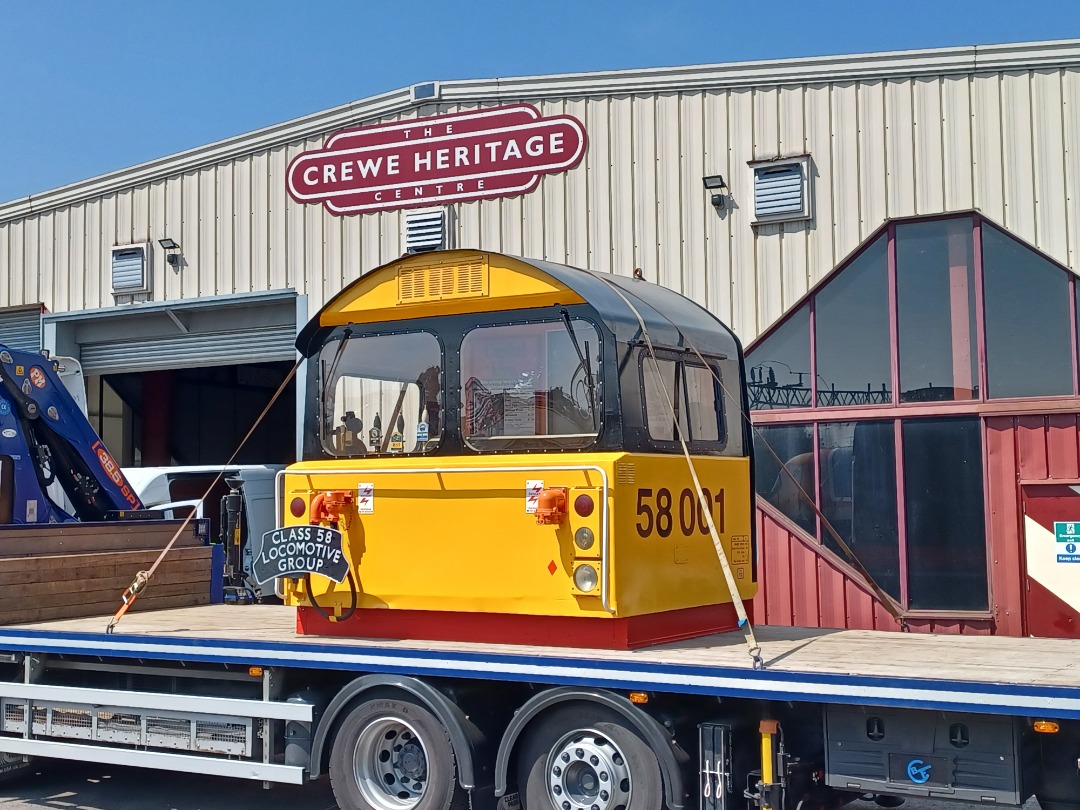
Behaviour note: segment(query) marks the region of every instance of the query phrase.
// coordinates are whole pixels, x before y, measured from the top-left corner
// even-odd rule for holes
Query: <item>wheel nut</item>
[[[595,766],[599,764],[599,760],[597,756],[594,755],[590,757],[590,763]]]

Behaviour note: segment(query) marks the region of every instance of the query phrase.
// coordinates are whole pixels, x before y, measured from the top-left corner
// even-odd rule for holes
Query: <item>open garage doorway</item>
[[[87,375],[88,419],[123,466],[180,466],[222,464],[227,462],[293,367],[289,362],[258,363],[110,374]],[[236,456],[236,464],[284,464],[296,459],[296,382],[293,378]]]
[[[43,319],[44,344],[54,355],[78,359],[86,381],[88,417],[111,451],[124,467],[218,465],[226,463],[293,368],[296,356],[294,344],[298,324],[306,323],[306,298],[289,289],[256,293],[110,307],[105,309],[46,315]],[[235,459],[236,464],[286,464],[297,459],[299,417],[296,382],[292,379]]]

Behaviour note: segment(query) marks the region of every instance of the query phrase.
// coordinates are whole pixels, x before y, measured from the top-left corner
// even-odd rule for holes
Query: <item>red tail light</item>
[[[591,515],[594,509],[594,502],[591,496],[587,494],[581,494],[574,500],[574,508],[576,513],[581,517],[587,517]]]

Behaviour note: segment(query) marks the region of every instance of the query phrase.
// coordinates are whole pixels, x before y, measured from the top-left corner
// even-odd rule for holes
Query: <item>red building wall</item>
[[[1025,594],[1026,581],[1021,492],[1022,486],[1040,483],[1080,484],[1080,413],[989,416],[984,419],[984,460],[991,608],[990,615],[912,613],[905,618],[909,630],[915,632],[1018,635],[1027,633]],[[775,508],[759,499],[757,513],[759,552],[759,593],[754,602],[754,616],[760,624],[830,628],[900,630],[897,623],[851,566],[800,531]]]

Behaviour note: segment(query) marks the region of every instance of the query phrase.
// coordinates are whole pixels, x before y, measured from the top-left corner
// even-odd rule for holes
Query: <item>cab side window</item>
[[[713,449],[723,449],[727,441],[723,390],[720,383],[722,378],[719,366],[710,359],[707,367],[697,357],[658,351],[655,361],[644,350],[639,357],[646,425],[650,438],[657,443],[678,443],[680,432],[689,445],[711,445]]]

